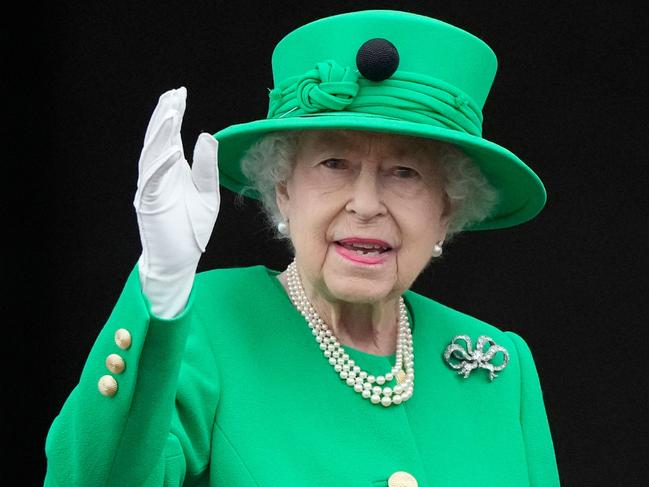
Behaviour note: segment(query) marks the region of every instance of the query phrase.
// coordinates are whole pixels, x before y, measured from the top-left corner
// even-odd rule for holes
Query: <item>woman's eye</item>
[[[394,173],[397,177],[402,178],[416,178],[418,175],[417,171],[411,168],[407,167],[398,167],[394,169]]]
[[[337,159],[328,159],[322,162],[322,164],[326,167],[332,169],[343,169],[345,168],[345,164],[343,160]]]

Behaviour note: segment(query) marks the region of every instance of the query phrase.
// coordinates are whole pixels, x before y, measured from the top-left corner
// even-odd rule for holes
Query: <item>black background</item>
[[[78,378],[93,341],[107,318],[141,250],[133,204],[137,176],[137,162],[147,124],[160,93],[186,85],[188,98],[182,133],[187,158],[200,131],[213,133],[232,124],[266,117],[268,88],[273,86],[269,59],[275,44],[291,30],[307,22],[336,13],[373,8],[403,9],[448,21],[484,39],[499,57],[499,71],[484,110],[484,137],[512,150],[538,173],[548,189],[548,205],[535,220],[512,229],[464,234],[445,249],[444,258],[417,280],[414,290],[524,337],[532,349],[540,376],[563,485],[642,485],[646,467],[646,436],[641,436],[641,413],[646,412],[647,322],[645,271],[647,204],[647,23],[634,8],[605,2],[512,2],[474,1],[363,2],[358,1],[238,3],[217,1],[167,2],[77,2],[53,5],[5,18],[4,44],[11,67],[3,75],[9,120],[5,143],[4,261],[5,295],[4,344],[12,358],[4,363],[3,400],[3,439],[19,457],[24,485],[42,483],[45,469],[44,443],[47,430]],[[262,228],[255,202],[235,209],[232,193],[222,188],[221,212],[199,270],[260,264],[282,270],[290,254]],[[488,472],[472,472],[468,461],[466,474],[488,478]]]

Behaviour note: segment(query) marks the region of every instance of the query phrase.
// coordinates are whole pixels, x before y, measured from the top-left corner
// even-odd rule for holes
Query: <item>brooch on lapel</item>
[[[483,368],[489,371],[489,378],[491,382],[497,375],[495,372],[503,369],[508,365],[509,355],[505,348],[496,344],[492,338],[487,336],[479,336],[475,350],[472,350],[472,343],[471,338],[467,335],[456,335],[444,351],[444,358],[448,365],[454,369],[458,370],[458,374],[463,375],[466,379],[474,369]],[[504,356],[504,360],[502,364],[496,366],[490,362],[497,352],[502,352]],[[466,348],[455,342],[463,339],[466,343]],[[455,363],[451,362],[451,357],[459,359],[460,363]],[[485,353],[484,348],[487,342],[491,345]]]

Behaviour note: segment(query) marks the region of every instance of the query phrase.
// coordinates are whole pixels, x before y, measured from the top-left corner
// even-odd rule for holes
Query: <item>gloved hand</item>
[[[140,156],[137,189],[133,203],[136,211],[142,248],[142,253],[138,262],[140,282],[144,293],[151,303],[153,313],[162,318],[171,318],[179,314],[185,307],[192,287],[197,266],[211,235],[220,205],[219,180],[217,162],[218,141],[209,133],[200,133],[194,149],[193,162],[191,169],[184,155],[180,131],[186,104],[186,91],[185,86],[162,94],[149,122]]]

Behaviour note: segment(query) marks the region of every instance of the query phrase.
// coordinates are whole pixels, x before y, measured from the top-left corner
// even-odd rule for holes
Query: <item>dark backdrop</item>
[[[161,92],[184,85],[189,93],[182,134],[188,158],[200,131],[214,133],[228,125],[266,117],[268,88],[273,87],[269,60],[275,44],[290,30],[317,18],[347,11],[375,8],[401,9],[436,17],[463,28],[485,40],[498,55],[500,68],[485,108],[484,136],[514,151],[538,173],[549,190],[547,207],[535,220],[513,229],[465,234],[446,248],[443,259],[418,279],[415,290],[524,337],[532,349],[540,375],[563,485],[639,485],[646,470],[639,416],[646,408],[646,294],[644,288],[647,212],[647,65],[646,22],[634,8],[602,2],[381,1],[278,2],[69,2],[26,11],[22,17],[6,16],[5,47],[12,66],[4,77],[9,117],[5,159],[4,251],[5,297],[4,344],[13,358],[4,364],[3,399],[3,438],[20,457],[25,483],[41,484],[45,469],[44,442],[47,430],[79,376],[94,339],[107,318],[141,250],[132,201],[136,186],[138,157],[148,120]],[[286,266],[290,255],[261,228],[255,203],[235,208],[232,193],[222,188],[222,207],[213,235],[199,269],[265,264],[279,270]]]

